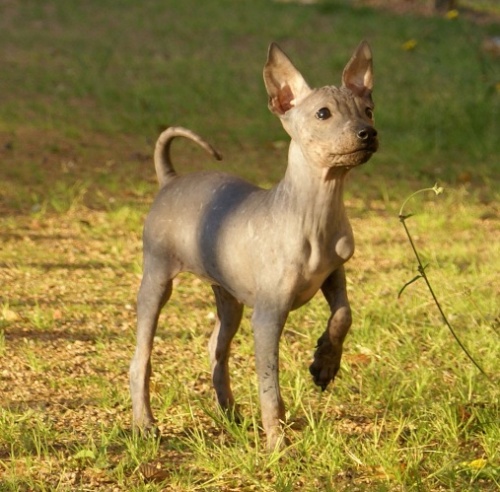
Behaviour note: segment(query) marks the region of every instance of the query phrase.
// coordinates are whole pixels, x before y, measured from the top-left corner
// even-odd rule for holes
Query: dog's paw
[[[324,391],[330,382],[334,380],[337,373],[339,371],[342,352],[341,348],[337,349],[333,346],[327,337],[323,335],[318,341],[313,361],[309,368],[309,370],[313,378],[314,383]]]
[[[326,390],[326,389],[330,382],[334,380],[337,373],[340,367],[340,364],[333,364],[330,362],[326,363],[326,361],[321,362],[321,361],[316,360],[309,366],[309,371],[312,376],[314,383],[322,389],[322,391]]]
[[[289,439],[286,435],[284,429],[279,428],[268,434],[267,437],[266,448],[269,453],[277,452],[281,452],[287,448],[291,445],[291,441]]]
[[[229,422],[233,422],[240,425],[244,422],[244,418],[239,405],[233,403],[232,405],[228,406],[222,406],[218,403],[217,408],[221,416]]]
[[[161,437],[161,433],[158,427],[155,422],[149,422],[147,423],[143,423],[139,425],[135,423],[132,429],[133,433],[143,438],[148,439],[158,439]]]
[[[142,430],[142,434],[145,438],[150,439],[157,439],[161,438],[161,433],[157,425],[153,424],[148,426]]]

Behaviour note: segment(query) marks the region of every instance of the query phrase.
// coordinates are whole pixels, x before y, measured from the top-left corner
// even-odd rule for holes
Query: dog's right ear
[[[276,43],[272,43],[269,47],[267,61],[263,71],[264,81],[268,95],[268,106],[271,111],[281,117],[312,91],[300,73],[295,67],[285,53],[280,49]]]
[[[370,97],[373,89],[373,70],[372,53],[370,47],[366,41],[362,41],[359,45],[348,63],[344,69],[342,76],[342,80],[343,86],[351,90],[356,95],[359,97]]]

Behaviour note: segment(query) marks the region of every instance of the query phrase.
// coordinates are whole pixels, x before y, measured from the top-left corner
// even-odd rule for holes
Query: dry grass
[[[438,202],[415,204],[428,210],[413,220],[417,241],[432,264],[431,275],[449,313],[466,344],[497,382],[492,385],[483,380],[452,342],[422,285],[412,286],[398,302],[397,291],[413,274],[414,263],[397,219],[382,202],[372,202],[370,211],[354,200],[349,203],[359,247],[349,266],[349,288],[356,321],[347,343],[342,376],[326,394],[319,395],[306,374],[315,341],[328,314],[320,298],[304,309],[292,314],[282,344],[282,381],[291,416],[301,430],[292,431],[293,450],[283,457],[265,455],[261,448],[250,330],[247,317],[234,347],[233,373],[236,392],[247,420],[241,428],[225,421],[215,413],[205,350],[214,310],[207,286],[189,276],[182,276],[162,320],[155,347],[153,397],[164,440],[146,443],[131,433],[127,373],[134,342],[134,298],[140,275],[140,213],[127,208],[115,213],[94,212],[79,206],[62,215],[47,214],[2,220],[3,242],[0,276],[9,293],[3,302],[0,315],[3,337],[0,347],[5,364],[0,375],[3,402],[0,420],[2,473],[4,490],[142,490],[144,480],[154,490],[407,490],[450,490],[470,483],[471,490],[494,490],[498,483],[497,421],[499,414],[496,356],[500,347],[497,312],[498,232],[493,221],[482,217],[491,207],[464,205],[466,191]]]
[[[139,3],[37,1],[5,2],[0,6],[0,61],[4,69],[0,118],[0,399],[0,491],[252,491],[494,491],[500,484],[498,359],[499,337],[498,120],[499,61],[480,49],[484,38],[494,34],[495,25],[468,24],[461,16],[454,20],[400,16],[352,7],[351,1],[326,1],[309,5],[254,0],[240,3],[155,0]],[[246,420],[238,427],[214,412],[206,348],[215,312],[209,287],[192,277],[183,275],[162,318],[154,352],[153,403],[164,439],[144,440],[131,432],[127,369],[134,345],[135,297],[141,274],[141,226],[156,187],[150,153],[159,128],[173,122],[198,130],[224,152],[223,168],[263,184],[276,182],[282,174],[287,155],[283,132],[267,112],[260,74],[268,41],[279,40],[314,83],[335,83],[353,47],[366,36],[375,48],[377,123],[383,147],[370,163],[352,174],[346,199],[357,242],[357,253],[348,265],[348,288],[355,315],[339,379],[322,395],[312,383],[307,370],[317,338],[329,316],[321,296],[290,316],[282,341],[282,386],[290,416],[292,448],[282,455],[263,453],[248,312],[235,342],[232,369],[235,393]],[[396,214],[406,193],[438,181],[445,185],[445,195],[412,200],[410,209],[418,214],[408,222],[442,304],[462,340],[490,375],[492,383],[481,377],[450,337],[422,282],[411,285],[398,300],[398,290],[416,274],[416,265]],[[174,148],[176,165],[185,172],[216,166],[191,146],[180,144]],[[417,42],[412,50],[401,49],[409,39]]]

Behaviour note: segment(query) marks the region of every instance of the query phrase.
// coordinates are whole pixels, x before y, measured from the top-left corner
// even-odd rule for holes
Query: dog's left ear
[[[372,53],[367,41],[362,41],[359,45],[344,69],[342,77],[342,82],[343,86],[351,90],[357,97],[369,97],[373,89],[373,76]]]
[[[296,106],[298,102],[309,94],[311,90],[306,81],[287,56],[274,42],[269,47],[267,61],[263,71],[264,81],[269,98],[268,102],[268,106],[271,111],[279,116],[283,116],[287,111]]]

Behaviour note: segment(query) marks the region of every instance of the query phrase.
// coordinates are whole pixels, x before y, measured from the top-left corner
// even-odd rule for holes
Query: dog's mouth
[[[377,150],[378,148],[378,144],[376,141],[363,147],[346,153],[340,154],[331,154],[330,159],[332,167],[347,167],[349,168],[358,166],[366,163]]]

